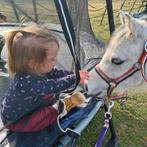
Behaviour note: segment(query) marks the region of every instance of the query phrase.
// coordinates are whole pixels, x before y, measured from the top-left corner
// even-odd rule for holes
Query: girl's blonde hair
[[[5,37],[8,50],[8,70],[10,74],[21,73],[28,73],[32,72],[30,68],[29,67],[28,62],[31,58],[32,59],[37,63],[39,64],[43,62],[47,55],[46,54],[47,49],[50,47],[49,44],[51,42],[56,42],[59,48],[59,45],[58,40],[51,33],[47,28],[40,28],[35,26],[27,27],[20,28],[12,30],[6,33]]]

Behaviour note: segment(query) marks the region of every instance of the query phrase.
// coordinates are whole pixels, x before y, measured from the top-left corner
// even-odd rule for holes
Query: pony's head
[[[116,30],[111,37],[108,44],[106,48],[106,51],[101,61],[90,73],[90,77],[87,86],[89,95],[90,94],[99,94],[100,96],[104,96],[112,91],[114,87],[118,90],[128,90],[128,89],[138,85],[142,84],[143,80],[144,80],[147,69],[145,62],[147,56],[142,54],[147,45],[146,43],[147,39],[147,24],[146,19],[136,19],[131,16],[130,15],[123,12],[120,13],[121,17],[121,26],[118,28]],[[140,69],[141,65],[142,67],[140,71]],[[143,73],[145,74],[141,74],[141,72]],[[143,77],[142,75],[144,75],[144,79]],[[143,57],[140,56],[142,55]]]

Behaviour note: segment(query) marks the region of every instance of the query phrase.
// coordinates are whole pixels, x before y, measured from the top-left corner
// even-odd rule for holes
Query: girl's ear
[[[34,71],[36,69],[36,65],[37,65],[35,61],[33,59],[29,59],[28,64],[29,70]]]
[[[28,65],[31,70],[34,65],[34,63],[33,59],[31,59],[28,61]]]

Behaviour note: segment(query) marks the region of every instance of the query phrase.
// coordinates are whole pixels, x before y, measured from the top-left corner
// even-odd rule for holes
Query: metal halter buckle
[[[117,84],[113,81],[110,81],[109,85],[114,88],[114,86],[115,88]]]
[[[138,62],[134,64],[134,67],[137,69],[141,69],[141,64]]]

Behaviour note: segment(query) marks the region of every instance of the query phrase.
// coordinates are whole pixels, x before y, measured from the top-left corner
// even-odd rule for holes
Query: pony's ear
[[[125,12],[121,12],[122,22],[124,24],[127,31],[127,36],[129,37],[130,36],[134,36],[138,35],[141,31],[140,29],[139,31],[140,26],[139,25],[139,21],[138,23],[139,18],[138,20],[132,17],[132,16]],[[137,27],[138,29],[136,29]]]
[[[124,24],[129,35],[130,34],[132,33],[131,24],[131,16],[127,13],[123,11],[120,11],[120,20],[123,26]]]
[[[120,18],[121,24],[125,24],[125,12],[121,10],[120,13],[119,17],[120,15]]]
[[[132,17],[127,13],[125,13],[125,19],[124,17],[125,21],[125,24],[128,36],[132,35],[133,34],[132,21]]]

